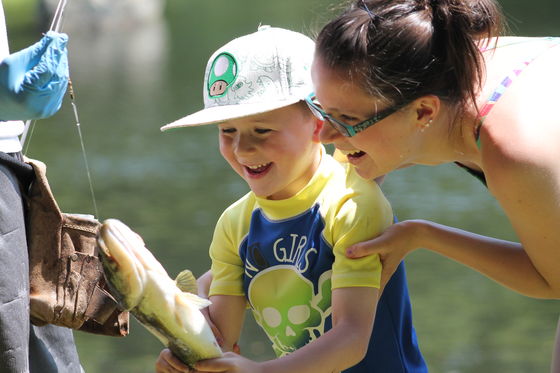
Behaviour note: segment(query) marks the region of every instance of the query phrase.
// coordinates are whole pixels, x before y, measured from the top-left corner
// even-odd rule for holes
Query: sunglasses
[[[373,117],[354,125],[350,125],[343,122],[326,113],[318,102],[314,93],[312,93],[304,99],[312,112],[319,120],[327,121],[339,132],[346,137],[351,137],[373,125],[391,115],[406,105],[407,104],[403,104],[390,107],[377,113]]]

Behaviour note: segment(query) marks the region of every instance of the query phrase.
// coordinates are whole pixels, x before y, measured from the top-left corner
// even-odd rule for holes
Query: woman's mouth
[[[354,151],[356,152],[348,153],[346,155],[349,161],[357,160],[367,154],[363,151]]]

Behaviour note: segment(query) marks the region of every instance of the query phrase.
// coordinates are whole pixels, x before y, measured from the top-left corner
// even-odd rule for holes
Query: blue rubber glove
[[[6,57],[0,64],[0,120],[22,120],[46,118],[57,112],[60,107],[67,88],[69,74],[66,44],[68,40],[68,35],[49,31],[40,41],[27,48]]]

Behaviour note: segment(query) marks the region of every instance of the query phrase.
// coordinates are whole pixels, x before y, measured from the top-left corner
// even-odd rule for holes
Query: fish
[[[175,281],[171,279],[162,265],[147,248],[142,238],[119,219],[107,219],[102,224],[97,237],[97,243],[106,281],[112,294],[123,309],[128,311],[147,329],[187,365],[192,368],[197,361],[222,356],[222,352],[206,319],[201,310],[210,305],[210,301],[196,295],[196,279],[189,270],[182,271]]]

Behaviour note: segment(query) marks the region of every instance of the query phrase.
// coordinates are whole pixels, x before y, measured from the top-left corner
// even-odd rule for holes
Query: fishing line
[[[99,218],[98,208],[97,207],[96,200],[93,187],[92,179],[86,154],[85,146],[81,129],[81,127],[78,115],[77,107],[75,103],[74,93],[71,81],[69,78],[69,84],[68,89],[70,97],[76,123],[76,126],[80,141],[83,158],[88,180],[91,195],[94,209],[95,216]]]
[[[68,91],[72,107],[77,130],[80,142],[83,159],[87,176],[91,196],[93,204],[94,212],[95,216],[99,218],[99,214],[96,201],[91,174],[87,157],[79,119],[77,106],[75,100],[75,96],[71,80],[69,77],[68,82]],[[67,0],[59,0],[51,24],[49,31],[61,32],[62,27],[64,11],[67,4]],[[21,139],[22,146],[24,144],[29,130],[31,126],[31,133],[26,145],[24,154],[26,154],[33,131],[35,121],[28,120],[26,121],[24,130]]]

